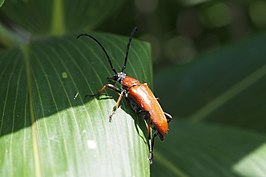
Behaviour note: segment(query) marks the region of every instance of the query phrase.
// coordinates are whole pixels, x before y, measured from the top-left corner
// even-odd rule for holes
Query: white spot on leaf
[[[96,149],[97,147],[97,145],[95,141],[93,140],[88,140],[87,143],[89,149]]]

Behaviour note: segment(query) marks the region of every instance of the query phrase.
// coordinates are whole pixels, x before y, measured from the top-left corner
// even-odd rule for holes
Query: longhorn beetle
[[[148,135],[149,155],[149,159],[152,164],[153,155],[154,139],[158,135],[163,142],[165,136],[168,132],[168,124],[172,118],[170,114],[164,112],[161,107],[157,99],[152,92],[146,83],[141,83],[136,79],[126,75],[124,72],[125,71],[128,58],[128,54],[131,42],[136,31],[138,30],[136,26],[132,31],[130,35],[126,50],[126,53],[124,63],[120,72],[117,72],[113,66],[109,56],[107,52],[101,43],[97,39],[92,36],[88,34],[81,34],[77,36],[77,39],[83,36],[88,37],[95,41],[101,48],[105,54],[112,70],[114,74],[111,78],[107,78],[112,82],[119,82],[122,86],[122,90],[109,83],[105,85],[95,94],[86,96],[99,96],[107,88],[108,88],[119,93],[119,97],[113,109],[112,113],[109,117],[109,121],[111,121],[112,117],[118,108],[123,96],[125,97],[128,102],[131,106],[134,112],[144,116],[145,120],[147,121],[148,129]],[[152,134],[152,138],[151,135],[150,128],[153,128]]]

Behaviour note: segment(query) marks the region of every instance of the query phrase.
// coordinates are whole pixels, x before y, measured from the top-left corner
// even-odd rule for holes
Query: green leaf
[[[3,5],[5,0],[0,0],[0,7],[2,7],[2,5]]]
[[[196,61],[186,65],[173,67],[158,73],[155,78],[155,87],[162,104],[169,109],[167,111],[180,118],[187,118],[188,120],[196,122],[204,120],[260,130],[265,132],[266,128],[266,123],[265,119],[266,111],[265,107],[266,89],[266,53],[265,49],[266,41],[266,34],[262,34],[255,37],[245,40],[233,45],[207,53],[196,60]]]
[[[266,171],[264,167],[265,167],[266,161],[265,162],[266,156],[266,144],[264,143],[251,153],[250,154],[246,156],[236,164],[234,165],[233,169],[241,176],[246,177],[255,176],[259,177],[263,177],[266,175]]]
[[[109,91],[98,99],[92,97],[84,99],[84,95],[95,93],[107,82],[106,78],[113,75],[108,62],[101,48],[91,39],[85,38],[75,39],[75,35],[66,37],[44,38],[24,46],[0,53],[0,95],[1,99],[0,106],[0,176],[116,176],[149,176],[149,170],[148,149],[143,131],[147,132],[143,119],[138,119],[135,113],[131,111],[128,104],[123,103],[114,116],[111,123],[108,120],[118,95]],[[150,83],[152,78],[150,46],[146,43],[133,40],[129,53],[129,59],[127,67],[127,74]],[[104,45],[109,53],[115,67],[119,69],[123,63],[127,41],[127,38],[98,33],[93,35]]]
[[[198,177],[229,177],[250,176],[262,177],[266,176],[265,168],[265,159],[266,155],[265,146],[265,134],[259,134],[223,126],[219,126],[205,123],[192,124],[184,121],[175,121],[175,118],[170,126],[169,134],[164,143],[156,141],[155,150],[155,157],[153,165],[151,167],[151,173],[153,177],[161,176]]]
[[[26,30],[31,33],[35,35],[46,34],[64,34],[68,32],[72,32],[93,29],[110,16],[117,12],[121,7],[125,0],[113,0],[109,1],[99,0],[80,1],[64,0],[55,0],[57,1],[49,0],[28,0],[26,1],[7,1],[3,10],[8,17],[17,25],[19,25]]]

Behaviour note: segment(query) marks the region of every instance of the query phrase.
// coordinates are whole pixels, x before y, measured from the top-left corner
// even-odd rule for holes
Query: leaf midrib
[[[29,99],[30,116],[32,133],[32,138],[33,144],[32,142],[33,150],[34,161],[35,171],[35,176],[37,177],[41,177],[41,171],[40,156],[38,146],[37,135],[36,118],[34,112],[33,102],[32,89],[32,82],[30,66],[30,62],[29,47],[28,45],[24,45],[20,47],[22,51],[25,64],[26,77],[27,87]]]

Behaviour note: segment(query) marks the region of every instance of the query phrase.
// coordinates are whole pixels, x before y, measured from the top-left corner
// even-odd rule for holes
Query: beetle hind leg
[[[151,165],[153,161],[153,153],[154,143],[155,137],[156,137],[158,133],[156,129],[155,132],[151,135],[153,136],[149,138],[151,139],[148,140],[152,142],[149,143],[149,159]],[[148,135],[150,136],[150,134]]]

